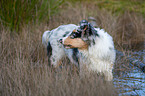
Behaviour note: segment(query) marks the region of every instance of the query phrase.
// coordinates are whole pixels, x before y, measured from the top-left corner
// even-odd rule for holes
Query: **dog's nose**
[[[59,39],[59,42],[62,43],[62,39]]]

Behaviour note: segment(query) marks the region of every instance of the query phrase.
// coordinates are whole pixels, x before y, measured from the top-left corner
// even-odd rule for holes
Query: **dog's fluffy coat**
[[[49,59],[51,60],[49,60],[50,62],[49,63],[55,67],[59,66],[59,62],[62,58],[67,56],[74,65],[75,63],[78,67],[77,55],[77,51],[79,50],[75,49],[68,49],[64,48],[62,44],[60,42],[59,44],[59,39],[63,38],[64,37],[65,37],[70,34],[73,30],[78,28],[79,27],[73,24],[69,24],[67,25],[62,25],[50,31],[45,31],[43,34],[42,38],[42,42],[45,47],[47,47],[48,60]]]
[[[116,54],[115,52],[113,40],[111,36],[106,32],[102,29],[98,28],[95,28],[96,32],[97,35],[92,34],[94,35],[87,36],[87,39],[89,40],[83,40],[83,38],[77,38],[71,39],[70,36],[74,29],[78,29],[80,27],[73,24],[68,24],[70,25],[63,25],[51,31],[47,31],[43,34],[42,41],[43,44],[49,48],[46,49],[51,49],[49,47],[53,48],[52,49],[52,54],[50,55],[50,59],[51,63],[53,66],[57,66],[60,59],[66,56],[69,58],[72,63],[77,64],[78,64],[78,62],[77,58],[79,59],[80,69],[81,74],[83,74],[85,71],[90,72],[94,72],[103,74],[105,76],[105,80],[110,81],[113,79],[112,68],[113,70],[113,65],[115,61]],[[59,43],[58,39],[63,39],[62,44]],[[75,49],[75,50],[73,49],[74,47]],[[72,46],[67,46],[70,45]],[[69,48],[71,49],[66,49]],[[49,54],[49,50],[48,51]]]
[[[84,72],[95,72],[103,74],[105,78],[105,80],[110,81],[114,78],[113,77],[112,71],[115,60],[116,54],[114,47],[114,45],[112,37],[106,32],[102,29],[98,28],[95,28],[96,33],[92,34],[91,31],[89,35],[84,35],[84,37],[76,38],[71,38],[71,35],[67,37],[63,38],[63,45],[67,46],[68,44],[70,48],[78,48],[79,52],[80,68],[81,74],[84,74]],[[80,44],[80,45],[78,44],[79,42]]]

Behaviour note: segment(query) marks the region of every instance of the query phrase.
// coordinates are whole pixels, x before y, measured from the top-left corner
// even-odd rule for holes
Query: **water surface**
[[[119,91],[120,92],[119,96],[125,95],[129,95],[129,96],[133,95],[137,96],[135,95],[140,96],[145,96],[145,74],[140,68],[136,67],[133,68],[129,71],[124,74],[120,77],[116,76],[113,81],[115,86]],[[142,63],[144,63],[145,57],[144,55],[145,51],[144,50],[142,51],[134,52],[130,58],[134,58],[134,61],[133,62],[129,62],[132,63],[136,60],[138,60]],[[121,53],[118,54],[122,55]]]

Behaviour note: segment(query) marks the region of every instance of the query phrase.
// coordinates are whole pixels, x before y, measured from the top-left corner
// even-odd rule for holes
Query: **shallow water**
[[[115,86],[118,90],[120,92],[119,96],[125,95],[129,95],[129,96],[133,95],[137,96],[135,95],[140,96],[145,96],[145,74],[140,68],[136,67],[133,68],[133,69],[120,77],[118,77],[116,76],[113,81]],[[136,60],[140,60],[141,63],[144,63],[145,55],[144,57],[145,50],[137,52],[135,52],[133,53],[131,57],[135,58],[133,59]]]
[[[142,71],[135,69],[131,72],[126,74],[127,75],[121,78],[114,78],[114,84],[116,88],[120,91],[120,95],[119,93],[120,96],[123,95],[134,95],[145,96],[145,73],[142,72]]]

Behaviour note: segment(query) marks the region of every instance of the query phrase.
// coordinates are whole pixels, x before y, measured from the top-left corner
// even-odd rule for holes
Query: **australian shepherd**
[[[80,26],[76,29],[75,29],[70,33],[66,36],[62,38],[59,40],[62,45],[63,43],[64,48],[70,49],[75,48],[77,48],[79,52],[78,58],[79,58],[80,69],[80,73],[83,74],[86,72],[94,72],[103,74],[105,78],[105,80],[110,81],[114,78],[113,77],[112,71],[115,60],[116,54],[114,47],[114,45],[112,37],[106,32],[102,29],[98,28],[95,28],[89,23],[85,20],[83,20],[80,22]]]

